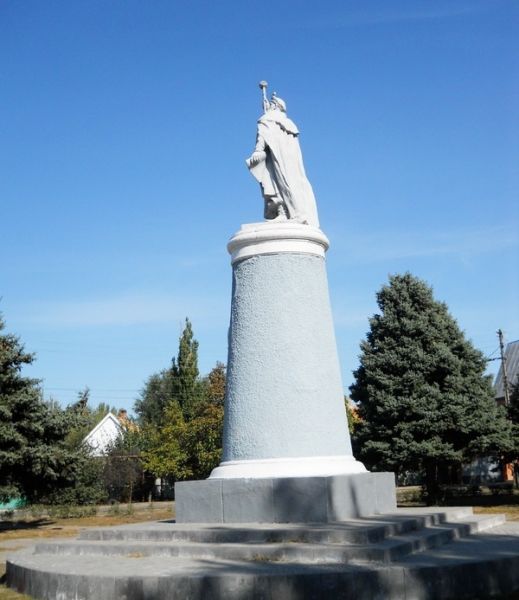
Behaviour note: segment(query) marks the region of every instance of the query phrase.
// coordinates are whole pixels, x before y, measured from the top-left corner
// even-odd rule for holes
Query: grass
[[[0,584],[0,600],[31,600],[31,597],[27,596],[28,595],[21,594],[15,591],[5,587],[5,586]]]
[[[519,505],[502,505],[498,506],[474,506],[473,509],[475,514],[505,514],[507,521],[519,521]]]
[[[31,538],[66,537],[76,536],[83,527],[95,527],[112,526],[149,521],[171,519],[173,515],[171,509],[162,508],[151,511],[122,511],[117,514],[94,515],[85,517],[69,518],[29,517],[22,519],[5,522],[0,522],[0,546],[4,540]]]
[[[19,519],[13,518],[7,521],[0,522],[0,553],[7,552],[13,552],[26,546],[3,546],[1,542],[16,540],[56,537],[73,537],[78,535],[81,529],[88,527],[114,526],[149,521],[164,520],[174,518],[170,505],[166,508],[162,506],[151,510],[148,508],[137,510],[132,507],[121,507],[116,511],[109,511],[105,514],[66,518],[60,517],[54,518],[42,516],[29,516]],[[17,593],[5,586],[5,562],[0,559],[0,600],[31,600],[29,596]]]

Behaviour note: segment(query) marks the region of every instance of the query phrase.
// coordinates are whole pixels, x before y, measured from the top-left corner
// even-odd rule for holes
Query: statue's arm
[[[255,148],[251,156],[246,163],[250,166],[253,166],[265,160],[266,158],[266,147],[267,149],[266,143],[263,137],[262,137],[258,131]]]

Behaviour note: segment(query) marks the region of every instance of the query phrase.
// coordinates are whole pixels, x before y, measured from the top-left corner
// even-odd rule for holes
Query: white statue
[[[316,204],[312,188],[306,176],[298,139],[299,132],[292,120],[287,117],[285,102],[274,93],[270,102],[267,98],[266,93],[267,82],[262,81],[259,85],[262,90],[264,114],[258,121],[258,125],[256,145],[253,153],[246,163],[252,174],[260,184],[265,204],[264,219],[277,221],[292,220],[319,228]]]

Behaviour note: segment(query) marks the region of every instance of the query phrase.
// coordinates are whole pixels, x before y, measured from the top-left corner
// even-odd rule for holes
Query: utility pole
[[[507,407],[510,403],[508,380],[506,366],[506,359],[504,349],[503,333],[500,328],[497,333],[499,340],[501,360],[501,363],[503,371],[503,383],[505,399],[505,404]]]

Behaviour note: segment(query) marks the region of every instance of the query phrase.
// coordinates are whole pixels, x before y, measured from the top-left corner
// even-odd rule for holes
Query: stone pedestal
[[[200,481],[182,482],[175,484],[176,500],[176,521],[183,523],[329,523],[378,514],[396,512],[395,478],[393,473],[372,473],[366,472],[350,475],[302,477],[208,479]]]
[[[390,474],[371,474],[353,457],[344,404],[344,397],[330,304],[325,259],[329,243],[321,229],[288,221],[244,225],[231,239],[228,245],[233,267],[233,280],[222,462],[205,482],[187,482],[176,485],[177,521],[182,522],[327,521],[367,515],[394,509],[394,477]],[[390,492],[391,500],[381,490],[385,485]]]

